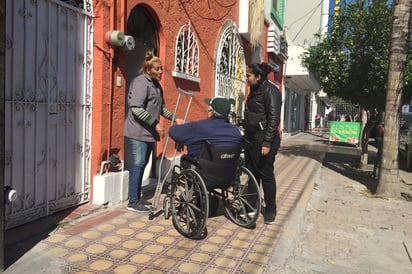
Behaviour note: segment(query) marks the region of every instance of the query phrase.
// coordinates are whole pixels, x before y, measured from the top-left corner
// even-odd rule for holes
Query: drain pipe
[[[106,45],[110,48],[106,50],[103,46],[96,42],[93,43],[93,46],[103,52],[109,63],[109,67],[110,71],[109,76],[109,90],[108,101],[106,105],[108,109],[108,124],[107,147],[106,160],[109,160],[110,154],[111,145],[112,117],[112,108],[113,86],[113,66],[114,50],[110,42],[109,36],[110,32],[109,30],[105,35]],[[106,7],[109,9],[109,26],[110,30],[113,30],[114,22],[113,2],[112,1],[108,2],[103,2],[102,12],[102,16],[104,16],[104,12],[103,8]]]
[[[109,93],[108,112],[109,110],[108,117],[108,124],[109,122],[108,128],[109,132],[108,133],[107,148],[107,152],[106,159],[108,160],[110,156],[111,151],[112,125],[112,115],[113,91],[114,87],[113,80],[113,75],[114,73],[113,68],[113,64],[114,50],[112,46],[110,46],[110,51],[111,53],[109,61],[109,68],[110,72],[109,77]],[[115,18],[114,12],[115,12],[113,0],[108,3],[108,4],[110,16],[109,27],[110,25],[110,30],[114,30],[114,16]]]

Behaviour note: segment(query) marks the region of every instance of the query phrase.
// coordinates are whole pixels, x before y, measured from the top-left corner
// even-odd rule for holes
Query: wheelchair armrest
[[[181,161],[185,161],[191,164],[198,166],[199,164],[199,163],[198,159],[195,158],[185,154],[186,155],[182,155],[181,157]]]

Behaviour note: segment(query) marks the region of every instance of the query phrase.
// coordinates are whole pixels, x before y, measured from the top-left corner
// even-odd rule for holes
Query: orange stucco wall
[[[110,78],[110,65],[113,53],[109,46],[106,43],[104,37],[105,31],[110,29],[110,20],[100,20],[97,18],[110,18],[110,6],[102,1],[95,1],[96,5],[94,7],[94,13],[96,18],[94,22],[94,33],[93,76],[92,119],[91,161],[91,170],[93,175],[99,171],[101,161],[106,160],[107,154],[108,143],[110,132],[107,127],[110,113],[109,109],[111,104],[110,99],[111,87]]]
[[[210,1],[214,5],[209,8],[209,1],[127,1],[126,14],[129,14],[131,9],[138,4],[143,4],[152,10],[154,18],[157,18],[159,22],[160,50],[159,56],[163,61],[164,73],[162,81],[162,85],[165,91],[165,98],[167,106],[170,110],[174,109],[177,93],[177,87],[180,87],[188,91],[192,91],[196,93],[192,106],[189,119],[192,120],[204,118],[206,114],[203,99],[212,96],[214,81],[214,61],[216,53],[215,51],[220,31],[226,20],[232,20],[236,22],[238,14],[238,1],[230,0],[222,0],[217,5],[217,1]],[[199,75],[201,82],[197,83],[172,77],[172,71],[174,67],[175,59],[175,49],[176,37],[180,28],[190,21],[191,26],[196,32],[198,36],[200,55],[200,68]],[[229,4],[233,4],[230,8],[224,9],[221,7]]]
[[[131,10],[138,4],[145,5],[158,25],[160,42],[159,56],[163,61],[164,75],[161,83],[165,92],[164,96],[168,109],[174,111],[178,87],[195,93],[188,121],[201,119],[206,117],[206,106],[203,100],[213,96],[214,78],[214,62],[216,54],[216,49],[222,27],[229,19],[238,25],[238,0],[202,1],[162,1],[154,0],[139,1],[135,0],[127,1],[105,0],[107,1],[94,1],[94,44],[93,77],[93,101],[91,155],[91,177],[99,172],[101,162],[108,159],[111,153],[118,153],[123,160],[123,126],[125,114],[125,96],[126,92],[125,67],[127,55],[120,49],[112,48],[105,40],[105,33],[111,30],[119,30],[126,33],[125,25]],[[174,65],[176,37],[180,28],[191,21],[191,27],[197,32],[200,57],[199,83],[173,77],[172,72]],[[179,108],[178,116],[182,119],[187,103],[186,98],[182,98]],[[158,145],[157,152],[160,153],[163,147],[162,140]],[[118,77],[122,81],[122,86],[117,86]],[[169,124],[168,121],[164,121],[166,128]]]

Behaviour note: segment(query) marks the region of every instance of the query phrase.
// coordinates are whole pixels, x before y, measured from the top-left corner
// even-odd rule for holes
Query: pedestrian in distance
[[[162,123],[160,123],[160,115],[176,123],[182,123],[182,119],[177,119],[165,106],[162,87],[159,82],[161,79],[163,72],[161,59],[147,51],[145,55],[144,63],[142,67],[142,73],[133,79],[130,85],[127,98],[128,110],[124,126],[125,147],[127,148],[125,152],[125,161],[128,167],[130,173],[129,178],[129,193],[127,209],[132,211],[147,212],[151,203],[141,197],[143,173],[148,163],[151,154],[157,141],[164,137],[164,129]]]
[[[261,183],[263,190],[265,206],[264,211],[264,224],[273,224],[276,216],[276,181],[274,171],[274,166],[275,158],[281,142],[281,136],[278,128],[280,123],[281,105],[282,104],[281,93],[275,85],[266,78],[271,69],[266,63],[254,63],[248,65],[246,72],[246,77],[250,90],[247,99],[245,108],[243,125],[244,129],[245,151],[245,166],[252,172],[259,184]]]
[[[320,115],[319,111],[315,117],[315,126],[316,128],[320,128],[321,126],[321,113]]]
[[[337,110],[336,112],[336,107],[333,107],[331,111],[329,112],[328,117],[328,121],[337,121],[338,119]]]

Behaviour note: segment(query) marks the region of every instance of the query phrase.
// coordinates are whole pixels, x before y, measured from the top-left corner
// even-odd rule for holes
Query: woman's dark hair
[[[262,80],[267,78],[267,76],[272,70],[272,68],[266,63],[251,63],[253,64],[249,64],[248,66],[252,72],[252,73],[256,75],[256,76],[259,75],[261,76]]]

